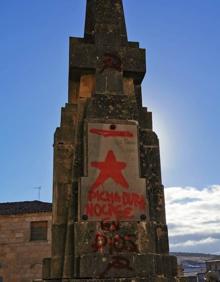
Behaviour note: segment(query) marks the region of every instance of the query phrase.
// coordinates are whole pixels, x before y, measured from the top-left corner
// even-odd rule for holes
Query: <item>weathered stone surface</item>
[[[83,222],[75,223],[75,253],[76,257],[87,254],[95,253],[108,254],[114,254],[116,255],[122,252],[135,253],[142,254],[153,253],[155,250],[154,245],[150,244],[151,243],[151,239],[153,227],[149,224],[148,225],[145,221],[141,222],[118,222],[120,223],[110,222]]]
[[[87,111],[87,117],[93,119],[101,119],[106,120],[111,119],[122,120],[138,120],[138,110],[135,97],[134,96],[130,96],[120,95],[119,96],[115,95],[109,95],[111,96],[103,95],[94,95],[90,101],[89,100]]]
[[[197,282],[197,277],[195,276],[189,276],[187,277],[180,277],[179,280],[181,282]]]
[[[45,281],[122,281],[135,281],[170,282],[175,281],[177,266],[175,257],[169,256],[169,245],[165,214],[164,191],[161,178],[159,142],[157,136],[152,129],[152,113],[142,106],[141,83],[146,72],[146,53],[144,49],[140,49],[138,42],[128,42],[123,10],[122,0],[87,0],[87,8],[84,38],[70,38],[69,81],[68,103],[62,108],[61,117],[61,125],[56,131],[54,144],[53,227],[52,252],[51,266],[49,260],[45,261],[44,277]]]
[[[138,277],[143,278],[151,276],[163,275],[166,277],[172,277],[176,275],[176,268],[174,267],[175,263],[175,258],[171,256],[167,256],[148,254],[143,255],[141,254],[131,254],[121,253],[117,255],[107,255],[103,254],[95,255],[86,255],[79,257],[79,276],[83,278],[91,277],[92,278],[109,278]]]
[[[50,279],[51,275],[51,258],[44,258],[43,263],[42,276],[46,279]]]
[[[79,282],[77,281],[86,282],[175,282],[179,281],[190,282],[195,280],[187,280],[187,277],[185,280],[181,280],[171,277],[167,278],[162,276],[149,276],[145,278],[134,277],[128,278],[117,278],[113,279],[109,278],[99,279],[61,279],[52,279],[48,281],[53,282]]]

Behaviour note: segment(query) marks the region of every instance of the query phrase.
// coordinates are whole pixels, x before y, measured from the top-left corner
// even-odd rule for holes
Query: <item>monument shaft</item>
[[[141,83],[146,73],[145,50],[140,48],[138,43],[128,41],[122,3],[122,0],[87,0],[85,31],[84,38],[70,38],[69,83],[69,91],[68,102],[62,110],[60,127],[55,131],[54,146],[53,212],[52,241],[52,258],[44,260],[43,277],[44,281],[63,281],[111,279],[117,280],[124,278],[128,281],[175,281],[177,266],[175,257],[169,255],[169,248],[167,228],[165,216],[164,189],[161,180],[159,145],[158,139],[152,128],[152,113],[142,106],[141,91]]]

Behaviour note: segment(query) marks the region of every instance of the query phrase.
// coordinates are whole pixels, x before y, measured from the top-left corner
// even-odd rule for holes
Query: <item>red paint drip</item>
[[[102,136],[106,138],[111,137],[123,137],[132,138],[133,136],[133,134],[131,132],[127,131],[122,131],[110,130],[106,130],[98,129],[92,128],[94,129],[90,129],[90,132],[94,134]]]

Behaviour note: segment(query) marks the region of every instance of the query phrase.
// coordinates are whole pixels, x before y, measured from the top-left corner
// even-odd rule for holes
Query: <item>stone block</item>
[[[156,229],[151,223],[147,223],[143,221],[144,222],[106,222],[102,223],[98,222],[87,222],[75,223],[75,235],[76,240],[74,249],[77,256],[94,253],[93,254],[99,253],[106,254],[114,254],[116,255],[122,252],[145,254],[155,252],[155,234],[152,230]]]
[[[95,90],[95,79],[94,75],[92,75],[88,74],[90,75],[82,75],[80,79],[79,96],[81,98],[87,98],[91,97]]]
[[[155,272],[154,261],[152,255],[146,255],[124,254],[118,255],[85,255],[78,258],[79,272],[79,277],[82,278],[90,277],[91,278],[108,278],[115,277],[113,278],[134,277],[145,277]]]
[[[109,120],[107,119],[124,120],[138,120],[138,110],[135,96],[115,95],[104,95],[98,94],[93,96],[88,106],[87,111],[87,118],[100,119]]]
[[[76,106],[71,104],[66,104],[66,105],[63,109],[62,107],[61,118],[61,126],[73,127],[75,126],[77,121],[77,117]]]
[[[42,278],[45,279],[50,279],[51,275],[51,258],[44,258],[43,261],[42,274]]]
[[[124,78],[123,81],[123,91],[124,95],[131,96],[135,94],[134,82],[132,78]]]
[[[55,134],[55,145],[59,145],[74,144],[75,130],[73,129],[69,130],[71,129],[68,127],[59,127],[61,128],[57,128]]]
[[[156,270],[155,271],[157,275],[168,277],[175,277],[177,274],[177,262],[176,257],[167,255],[161,255],[157,254],[159,255],[155,255],[155,266]]]

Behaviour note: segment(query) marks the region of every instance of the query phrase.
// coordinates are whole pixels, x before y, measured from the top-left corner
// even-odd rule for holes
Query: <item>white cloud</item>
[[[220,241],[220,239],[212,238],[213,237],[209,237],[204,239],[198,240],[188,240],[184,242],[177,243],[171,244],[170,245],[171,248],[180,247],[189,247],[197,245],[211,244],[215,243],[219,243]]]
[[[171,244],[170,243],[171,248],[197,246],[207,245],[215,243],[218,248],[216,251],[220,251],[220,185],[212,185],[212,186],[201,189],[193,187],[170,187],[165,189],[167,222],[169,226],[169,233]]]

